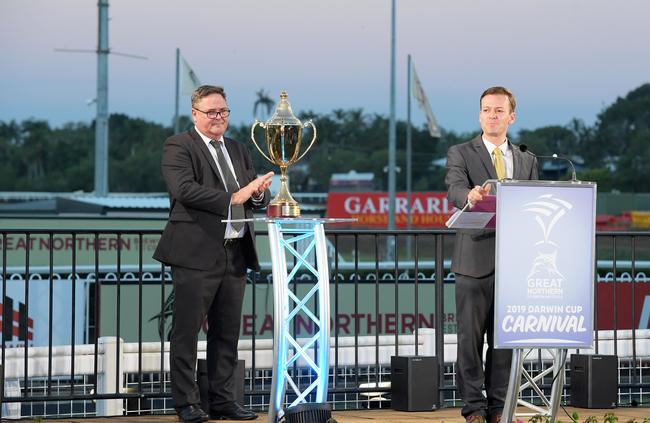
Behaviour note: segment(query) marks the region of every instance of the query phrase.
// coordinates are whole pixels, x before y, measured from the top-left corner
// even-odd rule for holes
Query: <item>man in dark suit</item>
[[[500,423],[507,391],[512,351],[493,348],[495,245],[495,230],[457,230],[451,269],[455,273],[458,347],[457,362],[457,383],[464,405],[461,412],[468,423],[477,423],[487,419],[491,423]],[[489,187],[481,187],[486,180],[507,178],[521,180],[538,179],[536,158],[514,147],[507,138],[507,130],[515,120],[515,110],[516,102],[514,96],[505,87],[491,87],[481,94],[479,120],[483,134],[467,142],[450,147],[447,156],[447,171],[445,182],[448,188],[447,197],[457,208],[463,208],[468,202],[470,207],[489,194]],[[488,347],[485,368],[482,361],[483,341],[487,332]],[[484,385],[487,393],[487,398],[481,393]]]
[[[191,423],[207,421],[209,417],[213,419],[247,420],[255,419],[258,415],[236,404],[234,372],[237,360],[237,348],[247,268],[259,269],[255,246],[252,222],[222,222],[228,219],[253,218],[252,210],[265,207],[271,198],[268,189],[273,172],[257,178],[247,148],[231,139],[223,137],[228,125],[229,112],[223,88],[205,85],[195,90],[192,96],[192,116],[196,126],[183,133],[172,136],[165,141],[162,162],[162,171],[170,195],[170,213],[168,221],[153,257],[171,266],[175,296],[170,344],[170,367],[172,395],[180,420]],[[206,316],[208,322],[207,345],[207,364],[210,410],[200,409],[199,389],[195,381],[198,333]]]

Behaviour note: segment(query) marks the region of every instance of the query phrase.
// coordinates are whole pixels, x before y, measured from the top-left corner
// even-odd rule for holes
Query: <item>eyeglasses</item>
[[[228,117],[230,113],[230,109],[223,109],[215,111],[203,111],[193,107],[193,109],[197,111],[205,114],[207,118],[211,119],[215,119],[220,116],[223,118],[227,118]]]

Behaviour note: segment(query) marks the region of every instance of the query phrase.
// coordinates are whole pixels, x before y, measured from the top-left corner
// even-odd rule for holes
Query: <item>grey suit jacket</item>
[[[226,224],[221,221],[227,218],[232,194],[227,191],[225,182],[221,180],[216,164],[207,147],[193,127],[186,132],[172,136],[165,141],[162,162],[162,172],[169,191],[170,205],[169,220],[164,230],[153,257],[166,264],[194,269],[207,270],[217,263],[221,263],[225,253],[223,242]],[[225,144],[240,186],[245,186],[257,177],[248,150],[241,144],[229,138],[225,138]],[[243,239],[246,267],[257,270],[259,266],[254,244],[254,232],[252,223],[247,222],[248,229]],[[244,205],[246,218],[253,218],[253,208],[263,208],[270,202],[270,191],[266,190],[262,203],[257,205],[249,199]]]
[[[447,172],[445,180],[448,189],[447,198],[456,208],[461,208],[466,204],[469,191],[476,185],[482,185],[487,179],[498,179],[490,156],[482,140],[481,134],[470,141],[450,147],[447,154]],[[495,264],[495,230],[457,230],[452,261],[452,271],[464,275],[478,278],[486,276],[494,272]],[[521,151],[509,142],[510,148],[513,154],[513,179],[520,180],[538,180],[537,161],[535,157]]]

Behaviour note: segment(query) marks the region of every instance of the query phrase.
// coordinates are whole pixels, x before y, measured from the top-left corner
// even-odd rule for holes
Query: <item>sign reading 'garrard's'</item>
[[[335,218],[356,218],[358,226],[375,227],[385,227],[388,222],[389,200],[387,192],[329,192],[327,206],[327,217]],[[447,201],[445,192],[415,192],[411,194],[410,213],[412,227],[444,227],[444,223],[456,209]],[[409,204],[406,192],[398,192],[396,196],[396,226],[404,229],[407,225],[409,213]]]

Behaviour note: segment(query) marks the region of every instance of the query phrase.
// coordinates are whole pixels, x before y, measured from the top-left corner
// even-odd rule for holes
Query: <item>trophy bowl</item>
[[[280,100],[272,117],[265,123],[256,119],[251,129],[251,139],[258,151],[270,162],[280,167],[280,191],[267,207],[267,217],[300,217],[300,208],[298,202],[291,196],[287,181],[287,168],[301,159],[312,147],[316,139],[316,128],[311,119],[303,124],[293,113],[285,90],[280,93]],[[302,129],[310,125],[313,132],[312,140],[301,155]],[[258,125],[265,130],[266,154],[256,141],[254,131]]]

